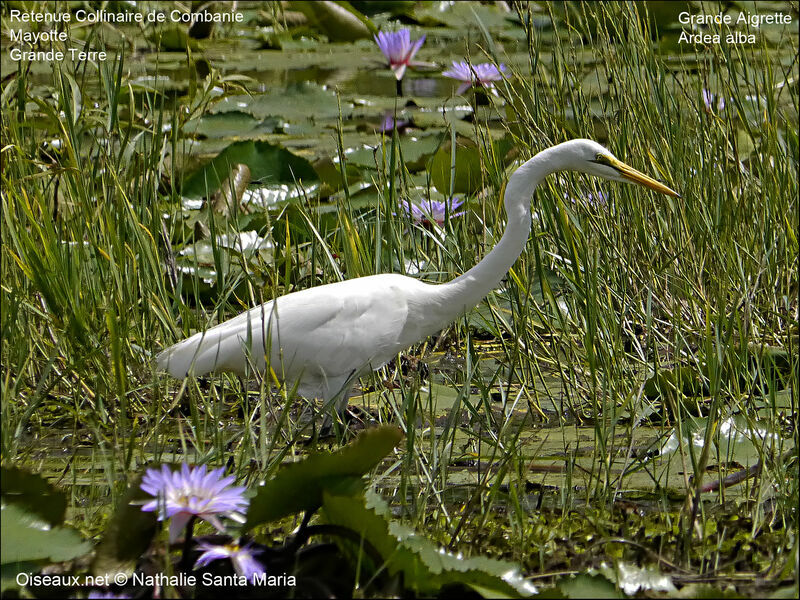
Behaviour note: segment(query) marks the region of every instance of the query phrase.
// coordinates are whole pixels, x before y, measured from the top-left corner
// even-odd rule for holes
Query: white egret
[[[268,365],[288,387],[297,386],[297,393],[308,398],[322,398],[326,403],[341,394],[336,406],[339,413],[344,409],[350,385],[355,377],[370,369],[378,369],[411,345],[437,332],[475,306],[497,285],[524,249],[531,229],[531,201],[534,190],[547,175],[560,171],[577,171],[614,181],[632,182],[674,197],[679,196],[675,191],[618,160],[609,150],[592,140],[576,139],[548,148],[521,165],[510,178],[504,196],[507,225],[501,240],[478,264],[456,279],[443,284],[429,284],[400,274],[381,274],[333,283],[287,294],[265,303],[167,348],[157,356],[157,366],[180,378],[192,374],[199,376],[210,372],[231,371],[241,376],[245,375],[248,364],[263,372]]]

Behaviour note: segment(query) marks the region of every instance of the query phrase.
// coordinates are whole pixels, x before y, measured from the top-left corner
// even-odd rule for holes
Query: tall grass
[[[670,519],[683,519],[675,547],[655,550],[698,571],[713,569],[726,533],[707,533],[726,494],[697,504],[701,483],[726,472],[706,473],[707,465],[726,463],[719,425],[734,413],[782,435],[774,445],[767,435],[758,449],[766,470],[743,497],[753,536],[765,528],[776,532],[786,553],[797,533],[797,481],[777,458],[797,442],[798,216],[797,61],[782,61],[786,48],[718,46],[699,56],[684,53],[668,60],[659,55],[641,5],[611,3],[552,15],[557,34],[546,41],[524,11],[530,63],[498,88],[507,106],[504,122],[519,160],[571,137],[591,137],[605,143],[623,160],[681,190],[682,199],[666,199],[638,189],[569,175],[549,179],[534,196],[536,214],[530,242],[499,292],[486,299],[488,336],[463,320],[407,352],[410,357],[459,357],[459,369],[440,369],[433,375],[398,362],[361,381],[380,398],[374,418],[401,423],[407,434],[405,450],[377,482],[403,506],[404,517],[451,547],[466,548],[476,540],[539,571],[558,563],[550,555],[576,509],[606,516],[628,489],[628,477],[645,471],[655,480],[653,495]],[[290,290],[424,263],[428,280],[446,280],[466,271],[502,236],[504,217],[500,200],[507,174],[487,143],[481,146],[487,192],[469,200],[470,217],[447,222],[444,236],[409,222],[398,206],[411,184],[396,135],[383,137],[378,163],[379,206],[357,211],[348,193],[341,194],[335,214],[313,210],[314,201],[267,216],[276,247],[273,263],[221,283],[213,301],[200,300],[201,279],[174,278],[169,265],[176,242],[190,239],[177,222],[161,218],[178,201],[185,113],[173,107],[165,94],[133,88],[121,56],[99,68],[102,94],[96,107],[81,94],[91,70],[56,66],[50,98],[39,97],[23,66],[2,90],[2,402],[2,456],[73,484],[72,520],[93,532],[103,527],[103,507],[115,500],[129,474],[151,460],[176,459],[232,465],[239,475],[261,480],[302,448],[293,442],[307,431],[291,389],[275,390],[269,375],[245,385],[227,376],[178,382],[154,373],[152,353],[194,330]],[[679,514],[651,459],[667,436],[696,419],[676,396],[652,429],[643,420],[654,408],[644,392],[647,378],[688,366],[709,392],[701,446],[678,435],[685,510]],[[553,519],[528,514],[546,496],[525,494],[531,465],[543,444],[533,434],[546,424],[561,436],[563,466]],[[759,348],[786,349],[792,365],[785,385],[779,386]],[[201,112],[215,83],[231,86],[213,73],[205,86],[193,85],[188,104]],[[725,99],[725,109],[705,110],[702,98],[706,87]],[[65,461],[35,442],[60,438],[69,455]],[[453,407],[445,416],[435,406],[444,388]],[[228,224],[210,216],[211,238]],[[476,137],[489,136],[486,122],[475,121]],[[789,390],[789,404],[777,402],[782,386]],[[214,244],[215,265],[221,274],[221,249]],[[584,201],[608,193],[608,203]],[[578,528],[596,536],[603,526]],[[340,127],[339,158],[346,161]]]

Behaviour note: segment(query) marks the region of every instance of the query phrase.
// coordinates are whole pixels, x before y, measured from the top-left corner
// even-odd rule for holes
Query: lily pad
[[[259,119],[245,112],[238,111],[225,112],[205,115],[197,119],[190,121],[184,125],[184,132],[189,135],[210,138],[218,138],[255,137],[274,132],[281,127],[282,119],[275,117],[267,117],[263,119]]]
[[[67,505],[66,495],[51,485],[41,476],[13,467],[1,467],[0,474],[2,500],[4,504],[12,502],[28,512],[36,515],[51,525],[60,525],[64,521]]]
[[[245,529],[303,511],[317,510],[322,504],[324,491],[332,488],[353,490],[364,486],[362,476],[375,467],[404,438],[402,433],[397,427],[384,426],[363,431],[355,441],[335,452],[329,452],[312,455],[297,463],[286,466],[271,480],[262,485],[251,502],[246,517]]]
[[[468,139],[458,137],[456,145],[454,179],[452,187],[453,193],[473,194],[481,189],[482,185],[481,159],[479,150],[475,143]],[[451,192],[451,143],[448,141],[440,147],[433,157],[430,166],[431,179],[439,192],[446,195]]]
[[[673,593],[677,591],[670,577],[663,574],[655,567],[641,567],[623,562],[617,562],[614,569],[606,564],[601,565],[601,573],[611,581],[615,582],[626,595],[631,596],[641,591]]]
[[[0,525],[4,534],[0,537],[0,554],[3,565],[33,561],[42,561],[59,562],[73,559],[88,553],[92,548],[90,543],[82,540],[80,536],[75,530],[64,527],[53,527],[38,516],[25,510],[16,504],[7,504],[0,509]]]
[[[318,177],[311,163],[305,159],[295,155],[283,148],[265,141],[243,141],[231,144],[209,163],[195,172],[184,181],[182,193],[184,197],[195,198],[206,197],[215,192],[229,175],[234,166],[241,163],[247,165],[250,169],[252,180],[263,180],[269,183],[294,183],[300,180],[307,181],[316,181]]]
[[[352,41],[371,37],[378,29],[369,20],[346,2],[335,2],[327,0],[306,1],[294,0],[288,4],[291,9],[301,12],[309,19],[310,23],[327,36],[330,41]]]
[[[441,144],[442,132],[432,132],[419,136],[400,137],[399,142],[399,150],[398,161],[402,155],[405,167],[411,172],[417,172],[424,169],[429,159]],[[365,146],[347,153],[346,158],[348,166],[357,166],[362,168],[379,169],[388,164],[390,159],[392,142],[391,136],[386,136],[384,144],[375,147]]]
[[[228,96],[216,104],[212,113],[238,111],[250,114],[259,120],[268,117],[279,117],[289,121],[314,121],[339,118],[340,110],[343,117],[349,116],[352,111],[352,104],[344,101],[339,102],[335,93],[312,82],[302,82],[284,89],[280,88],[255,95],[236,95]]]
[[[480,30],[481,25],[491,30],[497,30],[509,27],[509,21],[516,20],[516,13],[501,11],[496,5],[485,5],[469,2],[453,2],[451,3],[420,3],[408,16],[414,19],[418,23],[429,26],[445,26],[457,30],[463,35],[464,31],[470,29]]]
[[[187,28],[178,24],[171,24],[162,27],[154,31],[145,38],[156,45],[160,50],[173,51],[183,51],[188,48],[194,50],[199,48],[198,41],[189,36]]]
[[[438,593],[445,586],[462,585],[488,597],[526,597],[536,593],[536,588],[522,577],[517,564],[481,556],[468,558],[445,550],[406,526],[390,520],[390,509],[383,499],[374,492],[369,491],[362,497],[338,496],[325,491],[323,495],[323,508],[325,519],[330,523],[350,529],[359,534],[379,552],[389,572],[393,574],[402,573],[404,585],[425,596]],[[374,565],[375,569],[384,565]]]
[[[622,598],[622,595],[615,585],[606,578],[598,575],[581,574],[575,577],[563,578],[558,580],[556,588],[566,598],[592,598],[599,599],[606,598],[611,599]]]

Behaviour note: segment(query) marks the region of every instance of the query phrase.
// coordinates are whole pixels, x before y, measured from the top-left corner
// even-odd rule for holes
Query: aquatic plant
[[[406,200],[399,202],[411,220],[418,224],[428,224],[435,223],[440,226],[444,225],[447,215],[451,218],[463,215],[465,211],[453,212],[463,205],[463,201],[455,197],[451,201],[423,200],[419,205]]]
[[[252,582],[255,576],[264,574],[265,570],[262,564],[255,558],[255,554],[260,554],[264,551],[256,548],[250,543],[242,545],[235,542],[219,545],[200,541],[196,547],[204,553],[195,561],[195,569],[206,566],[213,561],[225,559],[229,559],[237,573],[246,578],[248,582]]]
[[[141,506],[144,512],[158,511],[158,520],[171,519],[169,530],[169,541],[174,541],[182,529],[188,524],[192,517],[199,517],[209,522],[220,531],[225,531],[217,516],[242,510],[247,507],[248,501],[243,495],[244,487],[229,487],[234,480],[234,476],[222,477],[225,468],[221,468],[206,472],[206,465],[191,468],[184,462],[179,471],[173,471],[164,464],[160,471],[156,469],[148,469],[142,480],[141,489],[157,498]]]
[[[704,88],[702,91],[702,99],[706,112],[721,112],[725,107],[725,98],[718,94],[712,94],[709,90]]]
[[[455,92],[460,95],[473,86],[483,87],[488,89],[494,87],[494,82],[502,79],[506,69],[505,65],[502,62],[499,66],[489,63],[483,63],[471,65],[465,61],[453,61],[452,67],[442,72],[443,76],[461,81],[462,83]]]
[[[412,43],[410,39],[410,34],[408,29],[402,29],[396,32],[379,32],[374,38],[379,48],[389,62],[389,66],[393,72],[397,80],[401,80],[405,74],[406,68],[412,64],[412,59],[425,41],[426,36],[424,35],[416,41]]]

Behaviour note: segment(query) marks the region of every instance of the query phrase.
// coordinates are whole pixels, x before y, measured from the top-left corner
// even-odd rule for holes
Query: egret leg
[[[352,387],[348,386],[347,389],[342,391],[340,397],[336,401],[335,406],[335,410],[337,415],[341,421],[346,423],[346,417],[349,397],[352,395]]]
[[[325,416],[320,431],[322,437],[333,435],[342,439],[348,424],[347,413],[348,400],[350,396],[350,388],[340,390],[339,396],[334,399],[332,410],[329,407],[325,412]],[[340,424],[344,427],[340,432],[339,428]],[[332,418],[335,410],[336,419]]]

